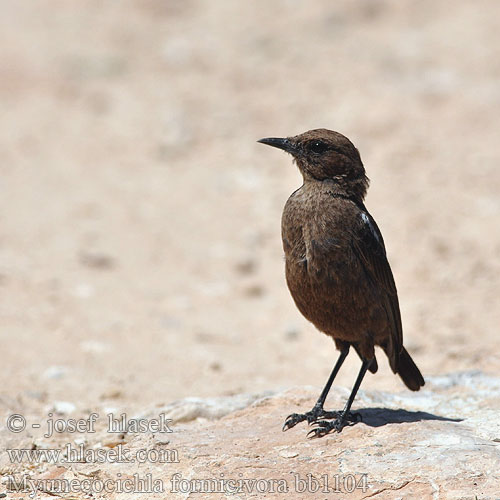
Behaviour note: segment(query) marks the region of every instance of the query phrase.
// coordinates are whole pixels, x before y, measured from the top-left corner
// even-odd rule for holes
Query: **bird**
[[[283,426],[284,432],[305,420],[313,427],[307,437],[322,437],[331,432],[341,432],[345,426],[353,425],[361,419],[359,414],[351,413],[351,407],[366,372],[376,373],[378,369],[374,346],[380,347],[387,356],[391,368],[411,391],[418,391],[425,383],[423,376],[403,344],[402,324],[397,290],[380,229],[364,204],[369,182],[358,150],[349,139],[340,133],[325,129],[313,129],[299,135],[284,138],[270,137],[256,141],[277,148],[291,154],[303,178],[303,185],[291,194],[284,207],[281,222],[281,232],[285,261],[285,275],[288,288],[298,309],[318,330],[331,337],[340,353],[326,384],[313,408],[304,414],[294,413],[287,417]],[[334,380],[351,348],[360,356],[361,366],[348,400],[341,411],[325,411],[324,404]]]

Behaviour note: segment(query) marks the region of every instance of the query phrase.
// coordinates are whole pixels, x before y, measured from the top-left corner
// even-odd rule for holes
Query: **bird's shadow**
[[[376,408],[367,408],[356,410],[355,413],[359,414],[361,418],[361,422],[371,427],[380,427],[388,424],[401,423],[408,423],[429,420],[452,422],[461,422],[464,420],[445,417],[422,411],[409,411],[402,409],[393,409],[374,407]]]

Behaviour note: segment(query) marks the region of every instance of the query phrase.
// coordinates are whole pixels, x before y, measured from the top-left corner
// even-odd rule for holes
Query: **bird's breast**
[[[330,334],[349,335],[350,321],[359,315],[367,306],[372,293],[361,264],[354,251],[352,242],[356,213],[349,202],[321,196],[311,199],[295,196],[288,201],[283,214],[282,223],[282,232],[285,261],[286,280],[293,299],[301,313],[321,330]]]

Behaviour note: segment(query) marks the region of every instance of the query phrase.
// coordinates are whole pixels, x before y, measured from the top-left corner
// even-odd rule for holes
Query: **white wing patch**
[[[377,232],[366,213],[362,212],[361,215],[361,217],[364,223],[368,225],[369,228],[372,233],[377,241],[381,244],[381,242]]]

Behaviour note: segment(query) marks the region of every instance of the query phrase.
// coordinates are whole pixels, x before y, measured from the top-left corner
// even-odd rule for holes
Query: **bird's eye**
[[[325,142],[319,141],[315,141],[310,144],[309,148],[312,152],[317,153],[321,153],[327,150],[328,146]]]

